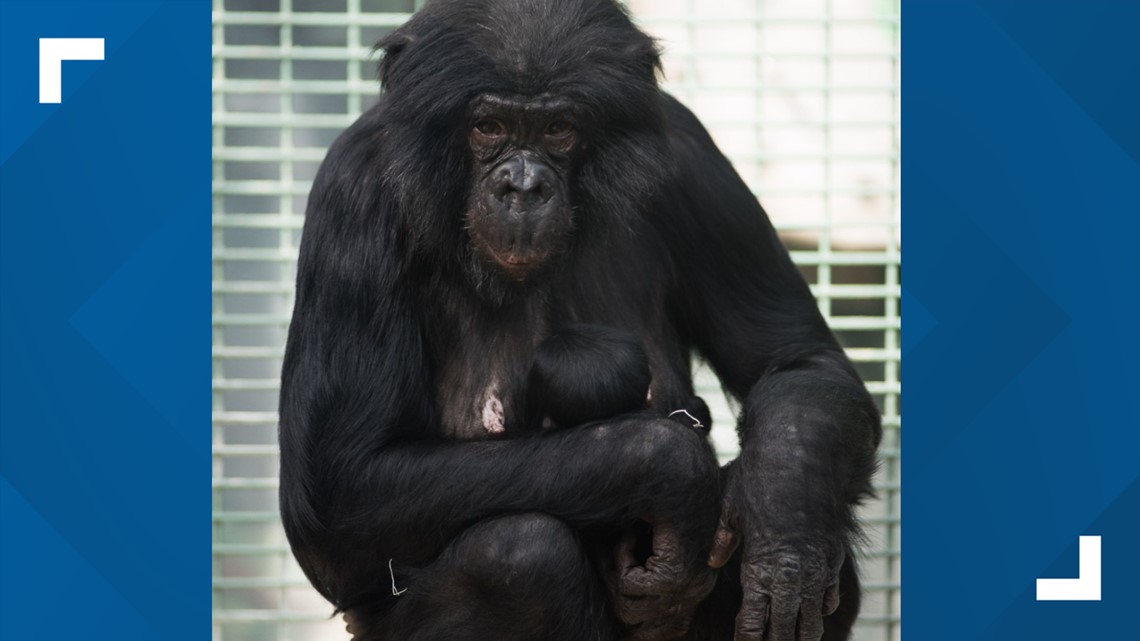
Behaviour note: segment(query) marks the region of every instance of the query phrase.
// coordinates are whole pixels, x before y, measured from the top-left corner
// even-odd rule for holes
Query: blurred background
[[[665,87],[695,111],[763,203],[818,298],[820,306],[878,402],[884,416],[883,464],[875,482],[880,495],[861,510],[869,537],[860,566],[866,593],[855,640],[898,641],[900,624],[899,331],[899,0],[630,0],[626,3],[640,26],[659,39],[664,49]],[[330,619],[331,607],[309,585],[292,559],[277,514],[276,391],[292,298],[298,244],[308,189],[328,145],[379,95],[371,44],[406,20],[419,3],[408,0],[215,0],[213,16],[213,634],[215,641],[346,641],[341,619]],[[726,401],[709,369],[696,362],[699,391],[714,412],[713,438],[723,461],[735,457],[735,406]]]

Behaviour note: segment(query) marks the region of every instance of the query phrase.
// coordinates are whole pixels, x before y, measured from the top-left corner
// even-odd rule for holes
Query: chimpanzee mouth
[[[545,261],[547,254],[543,253],[526,255],[506,254],[493,253],[494,259],[503,266],[517,268],[523,268],[537,265]]]
[[[517,254],[506,252],[501,253],[488,248],[487,252],[501,270],[511,277],[520,280],[544,264],[549,256],[547,252],[526,254]]]
[[[545,265],[558,251],[552,248],[541,250],[532,249],[528,252],[519,252],[508,249],[501,249],[494,243],[489,242],[480,232],[478,225],[470,225],[468,229],[474,253],[506,277],[516,281],[522,281]]]

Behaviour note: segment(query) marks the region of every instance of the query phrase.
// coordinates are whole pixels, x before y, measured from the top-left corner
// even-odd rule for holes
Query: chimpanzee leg
[[[616,623],[606,610],[605,591],[574,533],[558,518],[533,513],[492,518],[474,525],[458,536],[428,568],[416,571],[394,605],[381,615],[371,616],[364,608],[349,612],[355,641],[457,641],[494,640],[607,641],[616,637]],[[396,573],[396,586],[402,589],[400,573]]]
[[[742,594],[739,575],[740,567],[740,556],[739,551],[722,570],[715,589],[698,608],[688,634],[684,637],[684,641],[732,641],[735,633],[735,618],[741,604]],[[859,580],[853,553],[849,552],[840,573],[840,604],[834,613],[823,618],[824,630],[821,641],[847,641],[860,608],[861,597]]]

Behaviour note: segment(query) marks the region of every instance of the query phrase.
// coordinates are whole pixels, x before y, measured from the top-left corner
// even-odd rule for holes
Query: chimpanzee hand
[[[640,539],[631,531],[603,561],[605,578],[615,612],[629,632],[629,638],[641,641],[675,639],[687,631],[697,606],[714,588],[717,571],[707,565],[707,551],[716,528],[721,496],[719,467],[714,453],[703,435],[672,420],[650,419],[635,425],[636,429],[627,431],[633,442],[631,460],[637,461],[640,479],[634,482],[645,501],[643,518],[649,529],[642,531]]]
[[[708,562],[711,567],[718,568],[726,564],[738,545],[743,544],[741,571],[743,599],[736,621],[736,641],[818,641],[823,633],[823,617],[834,612],[839,604],[839,573],[845,558],[845,547],[841,538],[819,530],[805,517],[812,510],[797,508],[798,496],[782,495],[778,504],[773,505],[771,499],[780,493],[772,491],[780,484],[755,473],[758,467],[742,457],[729,472],[720,521]]]
[[[605,573],[612,603],[619,619],[629,630],[629,639],[640,641],[661,641],[678,638],[687,632],[697,606],[714,588],[717,573],[696,557],[696,561],[680,535],[665,523],[652,528],[652,552],[643,565],[638,565],[633,553],[635,539],[632,533],[626,536],[614,551],[614,571]]]

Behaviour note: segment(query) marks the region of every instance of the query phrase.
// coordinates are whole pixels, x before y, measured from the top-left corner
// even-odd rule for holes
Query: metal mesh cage
[[[883,464],[876,481],[880,496],[862,509],[870,543],[863,552],[864,607],[854,637],[866,641],[899,639],[899,179],[899,0],[628,0],[638,24],[660,39],[665,51],[665,87],[693,109],[762,201],[815,293],[823,311],[880,405],[884,418]],[[341,622],[329,618],[330,608],[309,586],[288,551],[277,513],[276,395],[305,203],[311,181],[329,143],[378,96],[371,45],[405,20],[415,7],[410,0],[215,0],[213,19],[213,550],[214,638],[229,641],[348,639]],[[734,413],[708,368],[697,364],[697,385],[714,413],[713,439],[723,459],[735,456]]]

